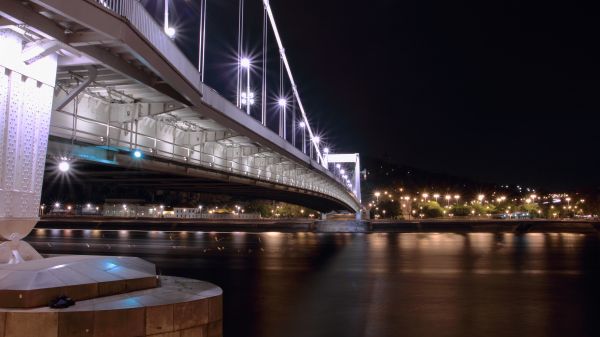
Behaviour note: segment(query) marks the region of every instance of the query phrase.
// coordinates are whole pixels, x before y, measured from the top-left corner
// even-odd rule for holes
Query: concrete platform
[[[12,309],[0,308],[0,337],[63,337],[80,336],[113,337],[144,336],[168,337],[207,336],[222,337],[222,289],[210,283],[182,278],[163,276],[160,280],[160,287],[81,301],[66,309],[51,309],[47,307],[31,309]]]
[[[134,257],[81,256],[73,255],[34,260],[16,264],[8,264],[0,265],[0,307],[15,308],[30,308],[44,306],[48,306],[50,301],[62,295],[68,296],[77,301],[156,287],[158,282],[154,264]]]

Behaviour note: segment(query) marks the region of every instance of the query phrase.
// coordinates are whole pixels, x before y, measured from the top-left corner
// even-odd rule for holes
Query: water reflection
[[[28,240],[41,252],[49,254],[64,253],[135,255],[155,262],[162,273],[204,279],[222,286],[225,291],[225,332],[227,336],[397,336],[600,336],[594,317],[600,306],[598,286],[600,279],[600,241],[597,235],[554,233],[517,235],[510,233],[377,233],[369,234],[261,233],[175,232],[153,231],[48,230],[36,229]]]

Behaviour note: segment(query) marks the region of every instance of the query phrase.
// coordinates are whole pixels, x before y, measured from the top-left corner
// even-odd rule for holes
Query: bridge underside
[[[71,187],[71,192],[76,191],[93,190],[97,188],[118,188],[119,192],[131,190],[184,192],[221,195],[252,199],[275,200],[299,205],[323,212],[336,211],[354,211],[349,205],[343,204],[339,200],[318,192],[255,179],[241,175],[224,173],[219,170],[212,170],[191,165],[185,165],[158,157],[145,156],[140,159],[134,159],[128,151],[115,149],[107,150],[103,147],[90,147],[90,145],[75,145],[52,136],[48,149],[49,158],[56,158],[66,152],[78,155],[78,159],[73,162],[72,171],[68,177]],[[53,180],[65,178],[57,176],[56,161],[52,159],[46,164],[45,198],[60,197],[53,190]]]

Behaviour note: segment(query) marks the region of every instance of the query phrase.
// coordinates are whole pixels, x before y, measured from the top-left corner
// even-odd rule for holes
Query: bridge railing
[[[128,151],[140,150],[146,155],[153,157],[166,159],[186,164],[196,165],[219,171],[222,171],[269,182],[291,186],[327,195],[343,201],[350,206],[354,203],[351,197],[345,189],[335,188],[331,185],[324,184],[306,175],[298,176],[294,173],[287,174],[265,169],[264,166],[256,166],[251,163],[240,161],[236,158],[225,157],[183,144],[163,139],[156,136],[143,133],[132,128],[114,125],[106,121],[101,121],[66,111],[54,111],[68,119],[70,123],[54,122],[62,119],[54,115],[51,125],[51,134],[76,141],[110,147]]]
[[[106,8],[126,18],[147,41],[163,55],[168,62],[172,64],[179,73],[188,81],[195,86],[199,88],[200,80],[200,75],[198,71],[180,50],[173,40],[164,33],[163,29],[146,10],[139,0],[93,0]]]

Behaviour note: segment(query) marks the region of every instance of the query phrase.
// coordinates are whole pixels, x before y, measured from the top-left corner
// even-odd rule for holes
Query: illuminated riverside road
[[[286,336],[591,336],[600,336],[597,316],[600,306],[600,237],[596,234],[550,234],[534,233],[523,235],[483,233],[463,234],[435,233],[421,234],[399,233],[347,234],[284,233],[237,233],[49,230],[37,229],[26,239],[43,254],[92,254],[135,255],[156,263],[163,274],[191,277],[213,282],[224,289],[225,336],[281,337]]]

